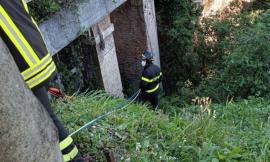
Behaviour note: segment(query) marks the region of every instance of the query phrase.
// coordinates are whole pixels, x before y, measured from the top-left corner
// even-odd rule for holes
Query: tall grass
[[[164,114],[162,110],[156,111],[149,110],[147,105],[133,104],[126,109],[116,113],[102,121],[98,122],[95,126],[84,131],[76,136],[76,140],[79,148],[84,155],[88,154],[96,156],[97,161],[105,161],[102,152],[102,148],[110,148],[115,154],[117,161],[147,162],[168,161],[178,161],[197,162],[211,161],[215,162],[222,161],[226,162],[232,161],[265,162],[270,161],[270,111],[269,100],[261,98],[249,98],[251,99],[233,103],[228,103],[224,105],[209,105],[210,113],[202,112],[201,106],[192,105],[181,109],[178,113]],[[53,103],[56,111],[69,130],[74,131],[87,122],[93,119],[99,115],[111,109],[123,100],[113,98],[102,92],[93,92],[77,96],[69,100],[58,100]]]

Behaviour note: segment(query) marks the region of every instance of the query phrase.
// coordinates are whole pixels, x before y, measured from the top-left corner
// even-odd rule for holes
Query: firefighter
[[[0,35],[1,37],[7,45],[20,71],[22,77],[27,85],[38,99],[43,105],[52,119],[55,125],[58,129],[59,141],[60,149],[62,152],[64,161],[67,162],[68,161],[81,162],[85,161],[81,157],[76,146],[74,144],[73,139],[69,135],[68,131],[66,130],[53,112],[49,102],[46,88],[49,80],[56,77],[56,67],[52,59],[52,58],[48,52],[44,42],[42,36],[36,23],[30,15],[27,5],[23,0],[0,0]]]
[[[159,104],[159,99],[160,83],[162,79],[162,74],[160,69],[157,65],[153,64],[154,59],[153,58],[153,53],[147,51],[143,53],[141,62],[142,64],[143,69],[141,79],[140,87],[142,91],[141,98],[141,100],[145,101],[149,101],[152,105],[153,108],[158,108]]]

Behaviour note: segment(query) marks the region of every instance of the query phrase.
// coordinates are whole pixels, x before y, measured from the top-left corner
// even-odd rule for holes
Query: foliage
[[[74,43],[69,45],[60,51],[55,57],[55,61],[58,68],[58,73],[60,78],[61,84],[56,86],[64,87],[62,89],[69,94],[79,91],[83,91],[87,89],[94,90],[101,89],[102,82],[99,75],[100,71],[95,53],[94,53],[92,48],[95,48],[95,46],[89,44],[89,40],[87,34],[81,36],[72,42]],[[88,54],[91,53],[91,55]]]
[[[146,105],[137,104],[133,104],[128,108],[112,115],[106,119],[97,123],[95,126],[84,131],[76,136],[76,140],[81,151],[85,154],[95,155],[98,161],[105,161],[102,155],[102,148],[109,148],[114,152],[117,161],[195,161],[224,161],[222,162],[241,161],[249,162],[258,161],[270,161],[270,156],[269,139],[270,135],[269,104],[269,99],[254,98],[235,103],[228,103],[225,105],[208,105],[209,113],[203,112],[204,106],[194,105],[179,109],[179,113],[169,116],[159,111],[153,111],[148,109]],[[57,113],[70,130],[74,131],[87,122],[105,112],[112,109],[123,100],[113,98],[101,92],[92,92],[76,96],[72,99],[57,100],[54,104]]]
[[[54,0],[34,0],[28,4],[29,6],[30,12],[31,14],[34,18],[36,20],[39,22],[41,22],[45,20],[54,13],[60,10],[60,4],[58,3]]]
[[[227,13],[222,13],[216,16],[200,20],[200,26],[194,34],[194,48],[193,52],[198,56],[199,71],[198,82],[191,78],[189,78],[185,81],[179,79],[175,89],[175,96],[179,96],[177,106],[183,106],[187,103],[191,103],[192,99],[198,96],[206,96],[210,97],[216,102],[225,102],[230,99],[245,98],[249,96],[266,96],[269,92],[269,54],[269,31],[269,10],[265,10],[266,6],[255,3],[249,8],[237,14]],[[233,6],[229,9],[235,9]]]
[[[58,72],[61,82],[65,88],[64,88],[67,93],[73,93],[83,88],[83,75],[81,70],[83,67],[82,61],[83,57],[80,53],[81,53],[80,43],[79,41],[75,41],[75,42],[64,49],[57,54],[55,61],[58,68]]]
[[[46,20],[51,16],[58,11],[64,6],[69,8],[72,9],[75,3],[74,4],[74,0],[34,0],[29,3],[28,4],[30,11],[31,15],[36,21],[40,23],[41,22]],[[111,0],[115,3],[117,2],[115,0]]]
[[[251,21],[246,17],[250,15],[241,15],[244,17],[239,17],[238,16],[239,20],[244,20],[244,23],[240,21],[240,25],[232,30],[232,27],[226,30],[230,30],[229,34],[233,35],[233,39],[227,40],[223,39],[218,45],[223,47],[223,49],[228,49],[227,53],[225,53],[223,57],[223,61],[218,67],[214,75],[210,78],[206,78],[202,83],[198,89],[199,93],[203,94],[205,96],[209,96],[213,98],[217,101],[226,101],[227,98],[246,98],[249,96],[263,96],[267,95],[270,91],[269,83],[270,79],[269,72],[270,54],[269,39],[270,35],[269,31],[270,15],[269,11],[259,14],[253,23],[247,23],[247,20]],[[216,24],[218,31],[223,24],[223,22],[219,23],[221,24]]]
[[[197,19],[200,14],[200,10],[194,5],[192,1],[186,0],[157,0],[156,2],[155,0],[158,20],[158,26],[160,42],[160,46],[162,65],[165,77],[166,87],[166,92],[174,92],[177,81],[184,81],[190,79],[195,82],[199,81],[198,80],[197,72],[199,67],[198,59],[198,55],[193,53],[193,34],[196,29]]]

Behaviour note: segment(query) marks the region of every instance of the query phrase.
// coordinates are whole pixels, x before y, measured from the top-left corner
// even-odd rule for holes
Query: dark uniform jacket
[[[47,81],[51,78],[55,76],[56,67],[44,43],[42,36],[36,23],[29,14],[27,5],[24,0],[0,0],[0,35],[7,45],[18,67],[23,78],[28,86],[32,89],[34,93],[49,113],[55,124],[58,129],[60,144],[60,149],[63,154],[63,159],[65,162],[70,161],[74,159],[79,155],[77,147],[74,145],[73,140],[57,118],[52,111],[48,99],[47,92],[43,86],[47,84]],[[81,162],[82,160],[76,160]]]
[[[141,79],[141,83],[140,87],[143,93],[151,95],[156,93],[158,92],[160,87],[160,83],[162,79],[162,75],[161,71],[159,67],[152,63],[147,63],[147,64],[144,69],[142,73]]]
[[[73,160],[74,161],[83,161],[79,154],[76,146],[74,145],[73,140],[55,115],[51,109],[47,94],[47,92],[43,86],[47,83],[47,81],[55,75],[56,68],[51,56],[48,52],[41,35],[39,29],[37,25],[30,15],[28,10],[27,5],[23,0],[0,0],[0,35],[7,45],[20,71],[22,76],[26,83],[32,90],[36,96],[46,109],[55,125],[58,129],[58,133],[60,142],[60,149],[63,155],[63,159],[65,162]]]
[[[31,89],[36,88],[45,84],[51,76],[55,74],[56,68],[51,56],[48,52],[45,44],[41,35],[38,27],[36,23],[30,15],[28,10],[27,5],[23,0],[0,0],[0,35],[1,37],[7,45],[20,71],[22,76],[26,83]]]

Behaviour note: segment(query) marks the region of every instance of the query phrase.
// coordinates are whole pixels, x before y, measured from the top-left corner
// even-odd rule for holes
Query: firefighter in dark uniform
[[[146,51],[142,56],[142,62],[143,70],[141,78],[141,82],[140,87],[142,91],[141,98],[144,101],[149,101],[155,109],[158,108],[159,104],[159,99],[160,83],[162,79],[162,74],[160,69],[157,65],[153,64],[153,53],[149,52]]]
[[[64,161],[84,162],[80,155],[77,148],[74,144],[72,139],[69,135],[68,131],[64,128],[52,110],[49,102],[46,88],[49,80],[50,80],[56,76],[56,67],[44,43],[42,36],[36,23],[30,15],[27,5],[23,0],[0,0],[0,35],[1,37],[7,45],[21,73],[21,75],[28,87],[32,90],[34,94],[44,106],[52,119],[55,125],[58,129],[60,149],[62,152]]]

